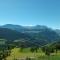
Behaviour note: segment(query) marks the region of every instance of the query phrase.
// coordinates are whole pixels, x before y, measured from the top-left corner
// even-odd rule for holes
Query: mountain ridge
[[[49,28],[47,29],[52,29],[47,27],[47,26],[40,25],[30,26],[24,26],[11,24],[7,24],[0,26],[0,27],[5,28],[7,28],[21,32],[19,31],[23,32],[21,31],[25,32],[23,31],[34,31],[35,29],[35,33],[37,31],[43,30]]]
[[[20,40],[20,41],[24,40],[25,44],[27,42],[29,42],[28,45],[30,44],[31,45],[38,45],[38,46],[47,44],[52,42],[59,41],[60,37],[54,30],[45,26],[39,26],[41,25],[34,26],[31,28],[32,27],[28,28],[26,27],[25,29],[25,26],[13,25],[9,25],[9,26],[8,25],[4,25],[4,26],[1,26],[0,29],[0,38],[1,36],[5,39],[6,38],[8,40],[14,41],[12,40],[16,41],[14,40]],[[9,27],[10,26],[13,28],[11,28]],[[18,28],[15,27],[18,26]],[[8,26],[8,27],[5,27],[7,26]],[[21,28],[20,29],[20,27],[21,27]],[[37,27],[37,28],[36,29],[36,27]],[[41,28],[40,29],[40,27],[41,27]],[[33,43],[32,44],[32,42],[33,42]]]

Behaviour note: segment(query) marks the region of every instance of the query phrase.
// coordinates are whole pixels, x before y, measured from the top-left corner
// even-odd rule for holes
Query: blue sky
[[[54,28],[59,29],[60,29],[60,0],[0,0],[0,25],[8,24],[12,24],[25,25],[25,26],[28,25],[38,25],[36,24],[41,25],[46,25],[47,26],[56,29]]]

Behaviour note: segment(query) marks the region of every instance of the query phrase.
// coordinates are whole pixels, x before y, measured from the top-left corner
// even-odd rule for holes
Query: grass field
[[[32,59],[33,60],[60,60],[60,53],[55,54],[57,53],[54,54],[56,55],[46,56],[41,50],[40,48],[38,51],[38,53],[34,52],[35,53],[31,53],[29,50],[31,49],[28,48],[23,50],[25,51],[22,52],[21,53],[19,48],[15,48],[11,50],[11,55],[7,57],[7,60],[14,60],[14,58],[20,60],[25,59],[27,57],[31,57]]]

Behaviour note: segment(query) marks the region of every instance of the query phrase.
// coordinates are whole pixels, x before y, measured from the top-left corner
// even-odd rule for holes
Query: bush
[[[27,57],[26,56],[26,60],[31,60],[31,58]]]

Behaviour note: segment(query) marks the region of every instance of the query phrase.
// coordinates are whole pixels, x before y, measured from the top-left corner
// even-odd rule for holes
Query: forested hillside
[[[50,43],[57,41],[59,41],[60,37],[58,33],[57,33],[52,29],[45,26],[35,25],[37,26],[30,26],[32,27],[28,26],[22,26],[16,25],[6,24],[8,25],[0,26],[0,38],[5,39],[8,41],[11,41],[12,42],[16,40],[21,42],[20,43],[24,41],[25,45],[27,41],[27,46],[34,46],[32,45],[42,46],[47,44]]]

